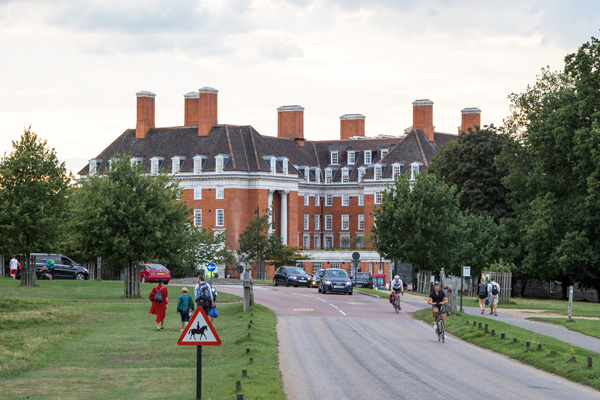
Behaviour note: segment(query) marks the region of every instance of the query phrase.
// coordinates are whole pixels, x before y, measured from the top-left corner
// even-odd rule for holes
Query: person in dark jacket
[[[149,298],[152,302],[152,305],[149,314],[156,314],[157,332],[164,328],[164,320],[167,307],[168,299],[167,301],[168,293],[167,288],[163,286],[163,279],[158,279],[158,285],[152,289]],[[157,291],[161,293],[162,301],[157,301],[156,296]]]
[[[179,312],[181,316],[181,327],[180,332],[183,332],[184,328],[186,327],[195,308],[193,298],[188,294],[188,290],[185,286],[182,290],[182,295],[178,297],[177,308],[177,312]]]
[[[479,305],[481,309],[481,314],[484,314],[486,305],[485,302],[488,296],[488,287],[486,283],[485,282],[485,278],[482,277],[478,286],[477,294],[479,299]]]

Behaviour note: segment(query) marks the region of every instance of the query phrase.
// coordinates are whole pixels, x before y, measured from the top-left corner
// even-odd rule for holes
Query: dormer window
[[[390,149],[381,149],[381,159],[382,159],[388,154],[389,150]]]
[[[415,180],[417,175],[418,175],[422,172],[423,164],[424,163],[418,162],[414,162],[410,165],[411,169],[411,180]]]
[[[305,167],[304,170],[305,180],[303,180],[307,183],[311,182],[310,181],[310,169],[309,167]]]
[[[276,174],[277,159],[274,157],[273,156],[270,160],[270,171],[272,175]]]
[[[394,180],[401,175],[404,171],[404,164],[402,163],[396,163],[392,164],[392,177]]]
[[[321,182],[321,170],[320,168],[316,168],[315,171],[315,177],[316,183],[320,184]]]
[[[342,168],[341,173],[342,171],[342,183],[346,183],[345,184],[349,183],[349,169],[347,168]]]
[[[348,151],[348,164],[350,165],[354,165],[356,162],[356,152],[354,151]]]
[[[332,172],[333,172],[330,168],[326,168],[325,171],[325,184],[331,184],[332,182]]]
[[[194,162],[194,174],[197,175],[201,174],[206,161],[206,156],[197,155],[193,158]]]
[[[366,172],[365,168],[364,167],[360,167],[358,170],[358,182],[362,182],[362,179]]]
[[[89,175],[92,176],[96,174],[100,167],[102,163],[102,160],[100,159],[93,159],[89,161]]]
[[[164,161],[164,157],[158,157],[154,156],[156,157],[151,158],[151,174],[155,175],[159,172],[162,167]]]
[[[382,166],[380,165],[376,165],[374,168],[374,180],[376,181],[380,181],[382,178]]]
[[[367,165],[371,164],[372,162],[372,151],[368,150],[364,152],[364,164]]]
[[[339,153],[336,149],[336,151],[331,151],[331,164],[333,165],[337,165],[339,160],[338,159]]]
[[[133,167],[137,165],[142,163],[143,161],[144,160],[140,157],[133,157],[130,159],[130,163],[131,167]]]
[[[185,161],[185,157],[180,156],[176,156],[171,159],[172,161],[172,174],[176,174],[180,172],[181,168],[183,165]]]
[[[226,164],[228,157],[228,156],[224,154],[220,154],[216,156],[215,157],[215,172],[219,174],[223,173],[225,164]]]
[[[287,158],[283,158],[282,161],[282,167],[283,173],[286,177],[288,174],[289,169],[288,165],[289,161]]]

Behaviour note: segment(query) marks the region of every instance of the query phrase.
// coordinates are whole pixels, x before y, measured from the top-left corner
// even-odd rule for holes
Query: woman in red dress
[[[168,293],[167,288],[163,286],[162,278],[158,280],[158,285],[152,289],[149,298],[152,302],[152,305],[149,314],[156,314],[157,332],[164,328],[164,322],[165,314],[167,307],[168,299],[167,301]],[[162,301],[157,301],[156,294],[159,290],[162,297]]]

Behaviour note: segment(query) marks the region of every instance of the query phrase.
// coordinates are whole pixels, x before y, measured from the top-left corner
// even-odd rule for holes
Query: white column
[[[269,189],[268,194],[268,203],[269,215],[268,219],[269,227],[269,233],[270,235],[273,231],[272,222],[273,224],[272,211],[273,195],[274,191]]]
[[[289,191],[281,191],[281,238],[284,245],[288,245],[288,239],[287,230],[288,224],[287,217],[288,219],[287,204],[287,200]]]

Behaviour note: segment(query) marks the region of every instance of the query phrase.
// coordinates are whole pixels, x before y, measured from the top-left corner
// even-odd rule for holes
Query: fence
[[[102,279],[101,257],[97,257],[96,261],[88,262],[84,263],[83,266],[88,270],[89,274],[89,279],[91,280],[98,279]]]
[[[0,255],[0,277],[4,277],[5,275],[5,269],[6,267],[4,261],[5,263],[4,256],[2,255]]]

